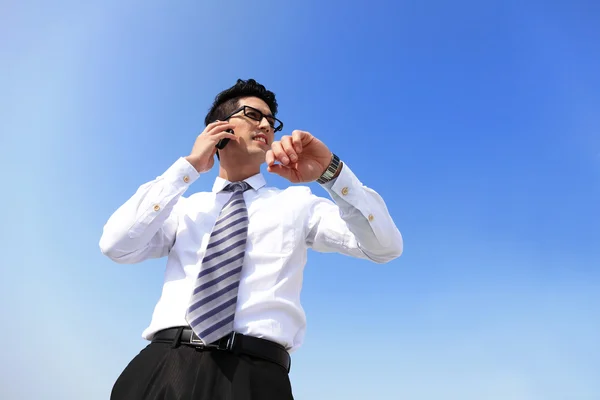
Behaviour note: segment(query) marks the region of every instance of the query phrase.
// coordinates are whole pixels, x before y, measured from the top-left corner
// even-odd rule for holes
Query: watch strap
[[[332,153],[332,158],[329,165],[325,171],[317,180],[318,184],[323,184],[331,181],[338,171],[341,165],[340,158],[336,154]]]

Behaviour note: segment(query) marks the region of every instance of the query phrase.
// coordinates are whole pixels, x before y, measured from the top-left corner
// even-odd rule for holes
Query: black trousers
[[[284,400],[293,399],[290,381],[287,371],[275,363],[246,355],[237,355],[223,350],[202,350],[184,345],[174,347],[167,343],[151,343],[138,354],[128,365],[114,384],[110,400],[263,400]]]

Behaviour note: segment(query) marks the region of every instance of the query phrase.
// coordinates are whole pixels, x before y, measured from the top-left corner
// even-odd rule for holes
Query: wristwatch
[[[341,163],[340,159],[336,154],[332,153],[332,157],[331,161],[329,165],[325,171],[317,180],[318,184],[323,184],[331,181],[341,167]]]

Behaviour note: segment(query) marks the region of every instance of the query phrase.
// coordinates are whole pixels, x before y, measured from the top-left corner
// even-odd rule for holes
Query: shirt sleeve
[[[141,262],[147,259],[163,257],[167,255],[174,243],[178,225],[178,210],[182,207],[185,200],[182,196],[191,184],[198,179],[199,174],[193,166],[184,158],[180,158],[166,171],[154,180],[146,183],[139,187],[135,194],[114,212],[105,225],[99,244],[102,253],[117,263],[129,264]]]
[[[323,185],[324,189],[330,194],[332,200],[311,195],[311,206],[308,218],[307,237],[307,245],[317,252],[336,252],[346,255],[370,260],[379,263],[386,263],[400,256],[403,251],[403,238],[389,213],[385,203],[378,193],[362,184],[345,163],[337,178]]]

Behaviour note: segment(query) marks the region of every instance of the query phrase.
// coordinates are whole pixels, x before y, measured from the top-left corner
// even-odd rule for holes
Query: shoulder
[[[313,196],[313,194],[310,187],[302,185],[294,185],[283,189],[275,187],[263,187],[260,191],[262,194],[274,196],[272,195],[281,196],[295,198],[299,200],[308,199]]]
[[[209,198],[213,198],[215,197],[215,193],[210,191],[198,191],[200,192],[195,192],[187,195],[185,196],[181,196],[180,199],[184,201],[189,201],[200,200]]]
[[[210,191],[201,191],[199,192],[195,192],[190,194],[186,196],[181,196],[177,202],[177,206],[181,208],[186,207],[184,208],[190,207],[194,208],[201,204],[205,204],[207,203],[214,202],[216,197],[214,192]]]
[[[270,206],[277,207],[280,205],[285,204],[286,208],[298,210],[303,209],[309,209],[313,208],[315,204],[323,200],[323,198],[315,195],[309,186],[303,185],[292,185],[285,188],[269,187],[264,187],[260,189],[256,200],[265,201],[265,204]]]

